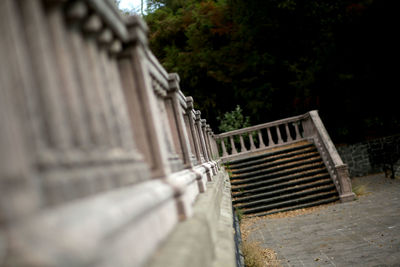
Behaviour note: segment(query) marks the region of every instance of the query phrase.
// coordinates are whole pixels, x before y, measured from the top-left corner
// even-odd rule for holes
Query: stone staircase
[[[256,216],[260,216],[297,209],[330,203],[339,200],[339,195],[331,178],[317,149],[313,143],[306,141],[302,141],[288,145],[274,148],[262,153],[241,159],[233,160],[226,162],[226,166],[229,171],[231,180],[233,203],[235,208],[240,210],[245,214]]]

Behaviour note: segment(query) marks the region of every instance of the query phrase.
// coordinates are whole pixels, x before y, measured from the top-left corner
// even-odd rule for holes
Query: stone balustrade
[[[304,119],[302,123],[305,132],[305,136],[312,140],[316,146],[325,164],[336,187],[342,202],[352,201],[355,197],[355,195],[352,191],[351,181],[349,175],[348,166],[344,164],[333,143],[319,116],[317,111],[310,111]]]
[[[149,50],[146,25],[138,16],[123,18],[111,0],[1,0],[0,5],[0,60],[2,64],[0,71],[0,174],[0,262],[7,266],[141,266],[150,260],[168,236],[182,228],[182,220],[188,225],[202,225],[202,235],[213,237],[203,244],[210,252],[204,262],[218,262],[215,251],[224,251],[218,244],[221,233],[232,240],[226,252],[231,261],[228,266],[235,265],[232,224],[220,224],[219,220],[226,222],[233,218],[225,218],[231,210],[230,200],[226,174],[220,169],[215,136],[199,111],[193,109],[193,99],[184,95],[180,89],[178,74],[168,74]],[[175,247],[176,251],[187,251],[183,241],[181,246]],[[228,210],[221,215],[222,205]],[[184,254],[189,258],[194,255]]]
[[[222,161],[226,161],[248,157],[249,155],[263,151],[275,147],[285,145],[303,140],[307,140],[313,142],[316,146],[334,182],[340,197],[343,202],[353,200],[355,196],[352,190],[347,165],[343,163],[320,118],[317,111],[311,111],[302,115],[262,124],[220,134],[214,138],[219,142],[218,150],[221,157]]]
[[[246,157],[251,153],[269,149],[273,147],[296,142],[304,139],[304,138],[301,126],[301,122],[305,115],[302,115],[262,124],[228,132],[216,135],[216,140],[219,140],[220,145],[219,153],[224,161],[233,157],[235,158]],[[238,151],[237,145],[240,146],[240,150]]]

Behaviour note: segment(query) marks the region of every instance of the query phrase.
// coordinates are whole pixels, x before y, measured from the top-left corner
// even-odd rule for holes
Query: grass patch
[[[272,249],[267,248],[263,248],[258,241],[253,241],[249,239],[249,235],[257,230],[261,226],[257,226],[257,222],[260,221],[260,217],[254,217],[250,218],[245,216],[244,217],[240,226],[242,237],[241,251],[244,258],[244,262],[246,267],[263,267],[268,266],[277,267],[281,267],[280,260],[278,260],[276,252]]]
[[[244,258],[244,262],[246,267],[263,267],[268,266],[277,267],[281,266],[279,260],[277,260],[276,254],[273,250],[269,249],[265,249],[260,246],[258,242],[250,242],[246,240],[245,239],[242,243],[242,251]]]
[[[357,185],[353,185],[353,193],[356,194],[357,197],[362,196],[366,196],[364,195],[368,194],[368,189],[367,184],[359,184]]]
[[[367,189],[366,185],[357,185],[359,186],[355,186],[353,187],[353,191],[357,196],[361,196],[366,194],[367,193]]]
[[[235,208],[235,212],[237,216],[239,223],[240,224],[243,218],[244,214],[242,210],[238,208]]]

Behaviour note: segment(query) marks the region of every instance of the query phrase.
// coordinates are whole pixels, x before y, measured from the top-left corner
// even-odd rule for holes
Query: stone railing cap
[[[193,98],[191,96],[187,96],[186,98],[187,108],[189,109],[193,109]]]
[[[180,83],[180,78],[178,74],[176,73],[169,73],[168,76],[168,80],[169,86],[168,90],[171,91],[176,91],[180,90],[179,81]]]
[[[128,31],[128,35],[127,42],[139,42],[146,46],[147,46],[148,42],[147,36],[148,32],[148,27],[142,19],[136,15],[135,15],[124,18],[125,22]]]

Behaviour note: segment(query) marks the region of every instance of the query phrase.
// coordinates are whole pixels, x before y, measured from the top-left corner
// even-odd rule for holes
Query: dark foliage
[[[214,129],[218,128],[217,117],[239,105],[243,108],[244,114],[250,116],[251,124],[256,124],[303,113],[317,108],[335,142],[350,142],[398,132],[400,128],[400,113],[397,108],[398,99],[394,95],[394,83],[390,82],[395,76],[392,63],[395,49],[393,40],[391,8],[388,1],[368,0],[307,1],[285,0],[185,0],[151,0],[149,6],[153,8],[145,18],[150,26],[150,47],[168,71],[180,73],[182,86],[185,94],[194,96],[203,113]]]

